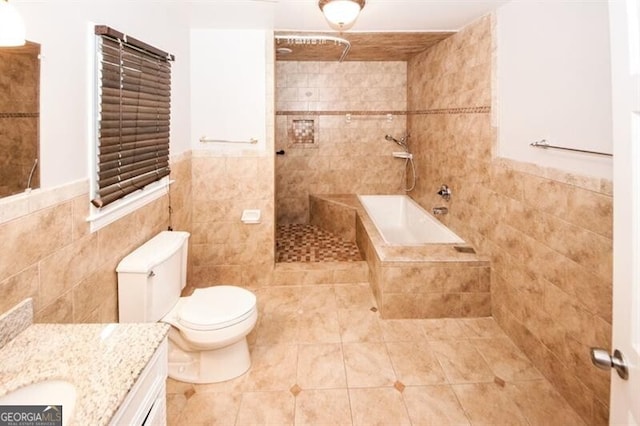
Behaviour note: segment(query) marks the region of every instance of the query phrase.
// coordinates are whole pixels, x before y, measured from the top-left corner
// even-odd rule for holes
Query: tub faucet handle
[[[447,185],[443,184],[440,189],[437,193],[439,195],[444,199],[447,201],[449,201],[451,197],[452,194],[450,189]]]

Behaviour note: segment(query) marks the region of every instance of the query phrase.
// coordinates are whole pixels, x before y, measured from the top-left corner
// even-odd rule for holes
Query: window
[[[97,78],[96,171],[95,182],[92,186],[92,205],[99,209],[151,186],[169,175],[170,98],[171,94],[171,66],[174,56],[147,44],[105,26],[96,26],[97,44]]]

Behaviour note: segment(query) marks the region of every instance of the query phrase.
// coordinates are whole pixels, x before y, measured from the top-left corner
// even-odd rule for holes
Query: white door
[[[610,425],[640,425],[640,220],[640,9],[639,0],[609,0],[612,59],[613,138],[614,146],[614,251],[613,306],[613,348],[621,351],[629,370],[629,379],[624,381],[612,370]]]

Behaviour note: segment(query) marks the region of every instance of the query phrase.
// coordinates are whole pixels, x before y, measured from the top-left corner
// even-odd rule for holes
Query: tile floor
[[[244,375],[231,381],[215,384],[195,385],[167,380],[168,425],[304,425],[447,425],[582,425],[581,419],[508,338],[491,318],[419,320],[381,320],[374,306],[374,300],[367,283],[359,284],[267,287],[257,291],[259,303],[259,322],[249,338],[252,354],[252,368]]]
[[[362,261],[358,248],[354,242],[347,241],[343,240],[331,233],[313,225],[301,224],[290,224],[286,225],[278,225],[276,232],[276,262],[319,262],[342,261]]]

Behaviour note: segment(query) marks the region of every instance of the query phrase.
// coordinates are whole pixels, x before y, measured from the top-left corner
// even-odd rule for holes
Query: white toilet
[[[189,297],[179,297],[186,283],[188,244],[189,233],[164,231],[155,236],[123,259],[116,268],[118,275],[119,322],[149,322],[162,321],[172,325],[169,335],[169,377],[180,381],[192,383],[211,383],[224,381],[240,376],[248,370],[251,363],[246,337],[257,323],[256,297],[251,291],[228,285],[197,289]]]

